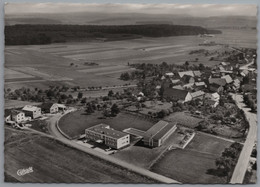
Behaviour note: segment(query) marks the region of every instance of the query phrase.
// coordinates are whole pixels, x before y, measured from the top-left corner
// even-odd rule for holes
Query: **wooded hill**
[[[155,24],[157,25],[114,25],[110,26],[98,25],[21,25],[5,26],[5,45],[22,45],[45,44],[56,43],[60,42],[79,41],[84,41],[93,39],[114,40],[118,40],[134,38],[143,37],[159,37],[180,36],[187,35],[210,34],[221,34],[221,31],[217,30],[209,30],[202,27],[197,26],[175,25],[161,25]]]

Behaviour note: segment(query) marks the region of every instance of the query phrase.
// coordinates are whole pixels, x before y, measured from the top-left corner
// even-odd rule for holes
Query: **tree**
[[[79,92],[77,98],[80,99],[83,97],[83,93],[81,92]]]
[[[222,153],[221,157],[217,159],[216,159],[215,163],[219,170],[221,170],[225,177],[226,175],[227,182],[228,183],[232,173],[235,167],[240,153],[242,149],[242,146],[238,143],[232,143],[230,147],[226,148]]]
[[[111,89],[108,93],[108,97],[112,97],[114,94],[112,90]]]
[[[117,104],[113,104],[111,108],[111,114],[112,116],[116,116],[119,112],[120,111]]]

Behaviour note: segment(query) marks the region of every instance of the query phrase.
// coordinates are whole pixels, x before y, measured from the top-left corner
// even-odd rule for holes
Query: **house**
[[[197,77],[201,77],[202,73],[201,72],[197,70],[198,71],[193,71],[194,76]]]
[[[209,93],[208,92],[205,96],[205,98],[207,98],[211,100],[216,101],[218,102],[220,99],[220,95],[216,92],[211,94]]]
[[[165,72],[165,76],[171,77],[170,78],[174,76],[174,73],[170,72],[166,73]]]
[[[57,113],[59,111],[58,106],[56,103],[43,103],[41,106],[41,110],[46,113]]]
[[[248,75],[249,73],[249,71],[245,69],[241,71],[240,75],[244,77]]]
[[[68,108],[63,104],[58,104],[60,103],[57,104],[58,108],[59,111],[63,111],[63,112]]]
[[[183,88],[186,89],[193,89],[194,83],[190,83],[183,85]]]
[[[186,91],[188,90],[183,90],[172,88],[167,88],[164,90],[163,97],[165,98],[172,99],[183,102],[183,103],[186,102],[191,101],[192,99],[190,92]]]
[[[195,81],[194,77],[189,75],[184,75],[181,79],[181,81],[187,84],[188,83],[194,83]]]
[[[171,80],[172,84],[178,84],[180,81],[180,79],[174,79],[176,80]]]
[[[25,113],[21,111],[17,110],[12,110],[11,113],[11,120],[16,122],[19,123],[20,123],[26,120]]]
[[[239,79],[235,79],[233,82],[233,89],[236,90],[240,88],[240,83],[241,83]]]
[[[181,78],[185,75],[188,75],[194,77],[194,75],[193,71],[186,71],[184,72],[178,72],[179,77]]]
[[[25,106],[24,106],[22,110],[25,114],[25,116],[28,116],[32,118],[33,119],[34,119],[41,116],[41,108],[35,106],[27,105]]]
[[[112,129],[109,125],[104,124],[100,124],[89,128],[85,130],[86,138],[86,139],[98,142],[99,143],[103,143],[108,146],[115,149],[120,149],[129,145],[130,145],[130,135],[126,133]]]
[[[218,85],[221,86],[225,86],[227,82],[226,82],[225,78],[209,78],[209,84],[213,84],[213,83]]]
[[[218,101],[210,100],[211,99],[206,99],[204,102],[204,104],[209,106],[213,108],[217,107],[219,103]]]
[[[177,89],[184,90],[184,87],[180,85],[175,85],[177,86],[173,86],[172,88]]]
[[[173,123],[161,120],[162,121],[160,121],[154,125],[144,133],[143,140],[144,145],[151,147],[158,147],[162,145],[172,134],[177,128],[176,123]]]
[[[225,79],[226,83],[229,84],[233,82],[233,79],[229,76],[231,75],[227,75],[223,76],[220,78]]]
[[[224,89],[223,86],[219,85],[215,83],[213,83],[209,85],[209,90],[213,92],[218,92],[219,93],[223,92]]]
[[[206,88],[206,86],[205,82],[195,82],[194,85],[196,89],[196,90],[200,90]]]
[[[197,91],[192,93],[191,94],[193,100],[197,99],[201,99],[202,100],[204,98],[205,92],[201,91]]]

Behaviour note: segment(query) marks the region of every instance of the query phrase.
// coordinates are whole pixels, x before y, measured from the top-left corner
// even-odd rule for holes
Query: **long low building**
[[[148,130],[145,132],[143,140],[144,144],[150,147],[158,147],[162,145],[166,140],[176,129],[177,128],[176,123],[170,123],[166,121],[161,120],[153,126]]]
[[[126,133],[112,129],[109,125],[103,124],[101,124],[85,129],[86,139],[87,139],[98,142],[103,143],[108,146],[115,149],[119,149],[128,146],[130,143],[130,135]]]

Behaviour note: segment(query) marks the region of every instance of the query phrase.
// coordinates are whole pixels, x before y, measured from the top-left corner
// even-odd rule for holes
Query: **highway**
[[[231,94],[237,105],[237,106],[245,112],[245,115],[249,123],[249,129],[245,143],[241,152],[236,166],[233,173],[230,183],[233,184],[242,184],[247,170],[250,158],[251,153],[255,144],[257,140],[257,116],[255,113],[251,113],[250,111],[251,109],[246,106],[243,102],[243,96],[239,94],[240,95],[235,94]]]

